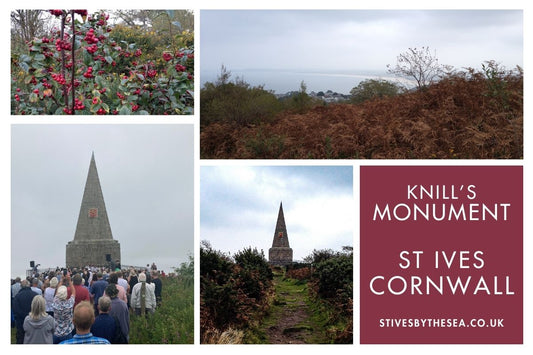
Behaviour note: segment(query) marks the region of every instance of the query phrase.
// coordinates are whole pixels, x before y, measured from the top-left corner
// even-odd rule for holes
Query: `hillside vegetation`
[[[323,343],[353,343],[353,249],[345,246],[340,253],[329,250],[315,250],[307,259],[305,263],[296,263],[283,267],[271,267],[266,260],[263,253],[249,247],[230,256],[212,248],[209,243],[204,241],[200,250],[200,342],[204,344],[227,344],[248,343],[252,344]]]
[[[204,96],[205,88],[201,95],[201,157],[211,159],[241,158],[246,159],[318,159],[521,159],[523,155],[523,73],[520,67],[512,71],[502,71],[495,67],[486,66],[482,72],[471,69],[448,75],[437,82],[426,87],[397,95],[371,99],[358,104],[347,103],[330,105],[307,100],[305,109],[276,105],[276,111],[270,106],[272,93],[262,90],[262,99],[251,105],[253,98],[257,98],[259,88],[252,88],[254,96],[218,96],[217,107],[212,106],[216,92],[222,92],[225,86],[211,86],[210,96]],[[224,108],[231,109],[238,117],[228,115]]]

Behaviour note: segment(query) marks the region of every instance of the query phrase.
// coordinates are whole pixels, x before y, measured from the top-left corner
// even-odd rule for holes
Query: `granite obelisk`
[[[97,170],[93,151],[91,159],[86,183],[81,205],[76,229],[74,239],[67,244],[66,249],[66,267],[83,267],[88,265],[101,266],[109,266],[113,263],[121,259],[119,242],[113,238]]]
[[[290,247],[288,237],[284,216],[282,203],[280,203],[280,206],[276,225],[274,235],[272,246],[269,250],[269,263],[273,265],[286,265],[292,263],[293,257],[293,251]]]

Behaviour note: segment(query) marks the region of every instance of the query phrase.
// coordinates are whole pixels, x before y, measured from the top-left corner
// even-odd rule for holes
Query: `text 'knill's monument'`
[[[66,267],[83,267],[88,265],[103,266],[107,266],[116,261],[121,259],[119,242],[113,239],[106,209],[93,153],[91,159],[86,183],[75,233],[74,239],[67,244],[66,249]]]
[[[280,202],[280,206],[272,246],[269,250],[269,263],[273,265],[284,265],[291,264],[293,260],[293,251],[290,247],[285,222],[282,204]]]

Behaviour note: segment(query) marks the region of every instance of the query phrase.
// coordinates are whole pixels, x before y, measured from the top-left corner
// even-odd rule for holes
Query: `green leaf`
[[[102,77],[98,75],[98,76],[95,77],[95,81],[97,85],[101,88],[105,88],[107,86],[105,81]]]
[[[138,96],[136,95],[131,95],[127,97],[127,101],[132,102],[134,102],[138,100]]]
[[[138,114],[141,115],[149,115],[149,114],[148,112],[144,110],[142,110],[138,111]]]
[[[121,107],[119,111],[119,115],[129,115],[131,114],[131,110],[129,106],[128,108],[128,105],[125,105]]]
[[[38,61],[42,61],[45,60],[46,57],[42,54],[37,54],[34,56],[34,60]]]
[[[113,62],[113,58],[110,56],[106,56],[105,59],[108,64],[111,64]]]
[[[90,66],[92,64],[93,60],[93,58],[91,54],[85,50],[83,50],[83,62],[85,66]]]
[[[20,68],[26,72],[30,71],[29,70],[29,65],[25,62],[19,62],[19,66],[22,67]]]
[[[145,79],[144,75],[143,75],[139,73],[136,74],[139,79],[139,80],[144,81]]]

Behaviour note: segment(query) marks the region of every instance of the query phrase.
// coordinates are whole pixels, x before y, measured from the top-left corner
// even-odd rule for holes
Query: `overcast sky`
[[[113,236],[121,245],[122,264],[140,266],[155,262],[159,268],[167,271],[185,261],[193,254],[193,125],[89,125],[12,125],[12,191],[11,276],[22,276],[32,260],[44,267],[65,266],[66,244],[73,239],[91,157],[93,150]]]
[[[340,250],[342,246],[353,246],[353,237],[355,214],[353,192],[353,168],[332,166],[266,166],[205,166],[201,168],[200,187],[200,239],[209,241],[214,249],[231,254],[250,246],[264,251],[266,259],[272,243],[280,204],[282,202],[289,241],[295,260],[301,260],[315,249],[326,249]]]
[[[429,46],[436,54],[441,64],[452,65],[457,68],[468,67],[480,67],[485,60],[495,60],[510,69],[523,64],[523,30],[522,11],[500,10],[432,10],[426,11],[408,10],[222,10],[201,10],[201,72],[206,75],[211,72],[219,73],[222,63],[231,71],[254,69],[326,71],[379,71],[386,73],[386,64],[394,65],[398,55],[411,47]]]

